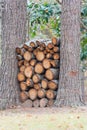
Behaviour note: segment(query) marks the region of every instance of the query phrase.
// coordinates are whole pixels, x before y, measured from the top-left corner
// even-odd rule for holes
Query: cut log
[[[48,104],[47,105],[48,107],[52,107],[54,104],[54,100],[48,100]]]
[[[30,61],[32,57],[32,53],[27,51],[24,53],[24,58],[26,61]]]
[[[30,108],[34,105],[33,104],[32,101],[30,99],[26,100],[23,104],[22,102],[22,107],[27,108],[25,107]]]
[[[37,97],[37,90],[33,89],[30,89],[28,93],[28,95],[31,100],[35,100]]]
[[[24,73],[27,78],[31,78],[33,74],[33,68],[31,66],[27,66],[29,67],[26,67]]]
[[[26,50],[28,50],[29,46],[25,44],[24,43],[23,48]]]
[[[43,54],[47,54],[47,51],[46,50],[42,51],[45,53]]]
[[[52,58],[52,54],[51,53],[47,53],[46,56],[47,59],[51,59]]]
[[[37,108],[38,107],[40,106],[40,102],[37,98],[34,102],[33,100],[33,107]]]
[[[37,40],[36,43],[37,46],[40,46],[41,44],[41,42]]]
[[[24,60],[20,60],[19,62],[18,60],[18,67],[20,67],[24,64]]]
[[[27,92],[23,91],[24,92],[20,92],[20,100],[21,102],[25,102],[28,98]]]
[[[59,45],[60,43],[59,39],[58,39],[55,37],[53,37],[52,40],[53,45]]]
[[[50,60],[50,64],[51,62],[52,67],[57,68],[61,65],[60,64],[59,60]]]
[[[17,47],[16,49],[16,53],[19,54],[21,54],[21,48]]]
[[[50,53],[50,49],[46,46],[46,52],[49,53]]]
[[[34,74],[32,78],[34,83],[37,83],[41,81],[42,77],[42,76],[38,74]]]
[[[30,46],[28,49],[29,52],[32,52],[33,50],[32,46],[31,48]]]
[[[30,65],[34,67],[35,66],[37,61],[34,59],[33,58],[30,62]]]
[[[18,61],[22,60],[24,58],[20,55],[17,55],[16,58]]]
[[[17,78],[18,78],[18,82],[19,80],[20,82],[25,80],[25,77],[23,73],[19,72]]]
[[[44,59],[42,65],[43,63],[43,67],[46,69],[49,69],[51,66],[50,60],[48,59]]]
[[[45,79],[44,78],[41,82],[41,86],[43,89],[47,89],[48,87],[48,81]]]
[[[41,74],[45,71],[44,70],[42,63],[37,63],[35,66],[35,72],[39,74]]]
[[[54,53],[53,58],[55,60],[59,60],[60,58],[59,54],[58,53]]]
[[[40,89],[39,91],[38,89],[38,97],[40,98],[44,98],[45,96],[45,90],[44,89]]]
[[[26,82],[21,82],[20,85],[20,89],[23,91],[27,90],[27,87]]]
[[[38,61],[42,61],[45,57],[44,52],[40,51],[39,50],[36,54],[36,58]]]
[[[59,52],[59,47],[55,46],[54,45],[53,51],[55,52]]]
[[[46,93],[46,97],[49,99],[54,99],[56,95],[56,93],[52,90],[47,90]]]
[[[37,46],[34,42],[30,42],[30,46],[33,48],[36,48]]]
[[[30,65],[28,61],[24,60],[24,66],[27,67]]]
[[[47,106],[48,102],[47,98],[42,98],[40,101],[40,107],[42,108]]]
[[[39,50],[41,49],[37,48],[33,50],[33,54],[36,56],[38,51],[41,51]]]
[[[33,87],[34,84],[33,83],[32,79],[28,78],[26,80],[26,85],[29,87]]]
[[[39,90],[41,88],[41,84],[39,82],[38,84],[34,84],[34,88],[37,90]]]
[[[54,90],[56,90],[58,87],[58,81],[56,80],[51,80],[53,81],[49,81],[48,84],[48,88]]]
[[[47,47],[50,49],[51,49],[55,46],[51,43],[48,43]]]
[[[53,69],[48,69],[45,74],[45,77],[49,80],[58,79],[59,73],[59,69],[55,69],[51,68]]]
[[[25,69],[25,66],[23,64],[20,68],[20,72],[24,73]]]

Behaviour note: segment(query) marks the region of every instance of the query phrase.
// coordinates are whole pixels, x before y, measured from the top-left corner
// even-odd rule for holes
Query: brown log
[[[46,46],[46,52],[49,53],[50,53],[50,49]]]
[[[54,104],[54,100],[50,99],[52,100],[48,100],[48,104],[47,105],[48,107],[52,107]]]
[[[39,49],[40,51],[44,51],[44,47],[40,45]]]
[[[46,107],[48,102],[47,98],[42,98],[40,101],[40,106],[41,108]]]
[[[53,37],[52,40],[53,45],[59,45],[60,44],[59,39],[58,39],[55,37]]]
[[[39,82],[38,84],[34,84],[34,88],[37,90],[39,90],[41,88],[41,84]]]
[[[26,82],[21,82],[20,85],[20,89],[23,91],[27,90],[27,87]]]
[[[48,87],[48,81],[46,79],[42,79],[41,83],[41,87],[44,89],[47,89]]]
[[[47,51],[46,50],[42,51],[45,53],[43,54],[47,54]]]
[[[25,66],[23,64],[20,68],[20,72],[24,73],[25,69]]]
[[[50,62],[52,66],[52,67],[57,68],[58,68],[60,64],[59,60],[50,60]]]
[[[41,45],[44,49],[46,46],[47,45],[43,42],[41,42]]]
[[[43,89],[39,89],[38,92],[38,97],[40,98],[44,98],[45,96],[45,90]]]
[[[47,59],[51,59],[52,58],[52,54],[51,53],[47,53],[46,56]]]
[[[34,102],[33,100],[33,107],[37,108],[38,107],[40,106],[40,102],[37,98]]]
[[[33,48],[32,47],[28,47],[28,51],[31,52],[33,51]]]
[[[30,65],[28,61],[24,60],[24,66],[27,67]]]
[[[51,80],[53,81],[49,81],[48,84],[48,88],[54,90],[56,90],[58,87],[58,81],[56,80]]]
[[[30,42],[30,46],[33,48],[36,48],[37,46],[34,42]]]
[[[40,46],[41,44],[41,42],[37,40],[36,43],[37,46]]]
[[[53,49],[52,51],[51,49],[50,52],[53,56],[54,52]]]
[[[44,59],[42,65],[43,63],[43,67],[46,69],[49,69],[51,66],[50,60],[48,59]]]
[[[51,68],[53,69],[48,69],[45,74],[45,77],[49,80],[58,79],[59,73],[59,69],[55,69]]]
[[[26,80],[26,85],[29,87],[33,87],[34,84],[33,83],[32,79],[28,78]]]
[[[18,78],[18,82],[19,80],[20,82],[25,80],[25,77],[23,73],[19,72],[17,78]]]
[[[18,62],[18,67],[21,67],[23,65],[24,61],[25,60],[21,60],[19,61]]]
[[[20,93],[20,100],[21,102],[25,102],[28,98],[27,92],[23,91],[21,92]]]
[[[48,43],[47,47],[50,49],[51,49],[55,46],[51,43]]]
[[[60,58],[59,54],[58,53],[54,53],[53,58],[55,60],[59,60]]]
[[[21,54],[21,48],[17,47],[16,49],[16,53],[19,54]]]
[[[24,58],[26,61],[30,61],[32,57],[32,53],[27,51],[24,53]]]
[[[25,44],[24,43],[23,48],[26,50],[28,50],[29,46]]]
[[[42,63],[37,63],[35,66],[35,72],[39,74],[41,74],[45,71],[44,70]]]
[[[52,89],[51,91],[50,89],[46,91],[46,97],[49,99],[54,99],[56,95],[56,94]]]
[[[31,78],[33,74],[33,68],[31,66],[27,66],[29,67],[26,67],[24,73],[27,78]]]
[[[30,89],[28,93],[28,95],[31,100],[35,100],[37,97],[37,90],[35,89]]]
[[[54,45],[53,51],[56,52],[54,53],[59,52],[59,47],[55,46]]]
[[[37,61],[34,59],[33,58],[30,62],[30,65],[34,67],[35,66]]]
[[[18,61],[22,60],[24,58],[20,55],[17,55],[16,58]]]
[[[25,107],[30,108],[34,105],[33,104],[32,101],[30,99],[26,100],[23,104],[22,102],[22,107],[27,108]]]
[[[36,54],[36,58],[38,61],[42,61],[45,57],[44,52],[40,51],[39,50]]]
[[[42,76],[38,74],[34,74],[32,78],[33,82],[36,83],[40,82],[42,78]]]
[[[36,56],[38,51],[41,51],[39,50],[41,49],[37,48],[33,50],[33,54]]]

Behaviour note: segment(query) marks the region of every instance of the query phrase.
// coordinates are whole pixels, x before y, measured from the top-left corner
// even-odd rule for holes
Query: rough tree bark
[[[2,13],[2,58],[0,70],[0,109],[5,109],[10,106],[15,105],[19,102],[18,91],[17,76],[17,65],[16,60],[15,49],[18,45],[22,44],[25,40],[26,30],[26,6],[27,0],[4,0],[4,5]]]
[[[82,93],[82,87],[83,87],[81,83],[81,78],[80,61],[80,0],[63,0],[62,3],[62,7],[61,24],[61,36],[62,42],[61,40],[60,55],[60,71],[59,84],[59,88],[55,105],[60,106],[76,106],[81,105],[83,104]]]

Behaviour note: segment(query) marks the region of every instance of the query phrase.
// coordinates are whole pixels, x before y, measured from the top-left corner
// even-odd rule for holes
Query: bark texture
[[[18,91],[17,76],[17,65],[16,60],[15,49],[18,45],[22,44],[25,40],[26,32],[26,8],[27,0],[4,0],[4,6],[2,14],[2,61],[0,71],[0,109],[7,109],[5,108],[12,106],[10,105],[15,105],[19,102]]]
[[[60,69],[59,84],[59,88],[56,101],[55,104],[58,106],[78,106],[83,104],[82,93],[82,87],[84,86],[81,86],[81,78],[80,61],[80,2],[82,1],[74,0],[63,0],[62,4],[62,8],[61,25],[61,31],[62,37],[61,35],[62,42],[61,40],[60,55]]]

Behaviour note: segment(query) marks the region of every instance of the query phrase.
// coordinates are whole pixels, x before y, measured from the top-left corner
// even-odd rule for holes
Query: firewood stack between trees
[[[60,40],[54,37],[51,42],[46,41],[46,42],[37,41],[33,42],[33,41],[28,44],[30,45],[25,44],[21,47],[19,48],[18,46],[16,49],[18,63],[18,67],[19,71],[17,77],[19,83],[20,89],[20,99],[23,104],[27,104],[28,107],[49,107],[53,105],[57,94],[58,86],[59,70],[59,66],[60,54],[59,56],[60,48],[59,50],[60,44]]]

